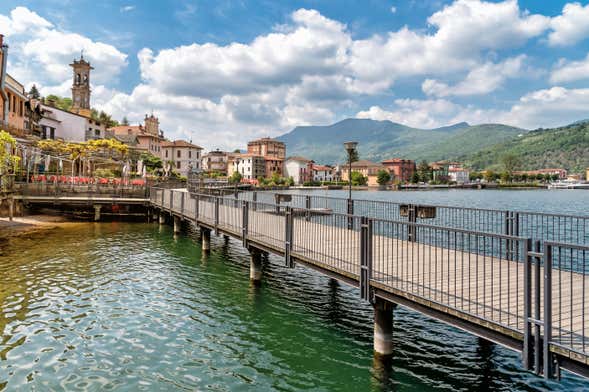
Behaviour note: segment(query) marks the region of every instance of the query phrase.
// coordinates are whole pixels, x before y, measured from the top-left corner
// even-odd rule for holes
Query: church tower
[[[149,117],[146,113],[144,121],[145,123],[145,129],[147,133],[158,136],[159,134],[159,119],[153,115],[153,112]]]
[[[83,53],[79,60],[74,59],[73,63],[69,64],[73,69],[72,102],[73,100],[72,111],[85,116],[90,116],[91,111],[90,110],[90,72],[93,68],[90,63],[83,59]]]

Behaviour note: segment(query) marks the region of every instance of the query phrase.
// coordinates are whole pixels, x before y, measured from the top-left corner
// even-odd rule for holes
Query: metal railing
[[[38,182],[34,183],[16,183],[14,186],[15,193],[25,197],[64,197],[89,198],[102,197],[125,198],[148,198],[150,189],[149,184],[135,185],[131,182],[126,184],[120,183],[106,183],[102,184],[98,182],[92,183],[81,184],[53,182]]]
[[[567,214],[560,214],[462,207],[446,206],[426,204],[414,204],[383,201],[353,199],[351,210],[348,210],[348,200],[344,198],[339,198],[311,195],[289,194],[291,201],[280,204],[299,209],[320,209],[343,214],[350,212],[354,215],[380,219],[394,220],[428,224],[443,227],[449,227],[491,233],[517,236],[531,238],[542,241],[553,241],[589,245],[589,215],[584,216]],[[241,192],[237,197],[241,200],[253,200],[269,203],[275,203],[275,192]],[[404,212],[412,209],[418,210],[415,216]],[[419,210],[430,210],[433,214],[420,214]]]
[[[474,230],[469,227],[442,227],[439,221],[417,222],[416,216],[431,216],[432,211],[389,203],[397,219],[381,218],[321,210],[335,204],[321,204],[305,196],[292,198],[288,201],[275,203],[265,194],[253,194],[249,201],[233,196],[216,196],[153,188],[150,199],[154,205],[240,239],[246,244],[253,244],[284,256],[286,266],[293,267],[295,259],[357,282],[362,299],[371,300],[376,289],[402,296],[420,304],[473,320],[485,327],[513,336],[520,336],[524,352],[524,366],[548,377],[555,376],[555,353],[583,362],[589,361],[589,303],[586,299],[589,269],[589,246],[535,239],[517,235]],[[523,219],[510,211],[504,224],[509,227]],[[490,216],[488,222],[500,222],[492,210],[474,210]],[[539,229],[542,234],[560,233],[556,230]]]

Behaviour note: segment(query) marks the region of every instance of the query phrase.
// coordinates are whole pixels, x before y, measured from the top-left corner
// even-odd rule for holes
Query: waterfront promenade
[[[394,350],[391,337],[393,332],[392,311],[394,304],[401,304],[465,330],[521,352],[524,367],[548,378],[558,376],[560,367],[587,376],[589,324],[585,316],[589,311],[589,303],[585,299],[586,282],[585,265],[588,261],[587,232],[589,218],[565,216],[551,219],[552,224],[574,219],[577,226],[562,230],[554,226],[542,231],[537,225],[523,225],[524,221],[534,221],[533,217],[503,211],[508,218],[517,217],[519,229],[513,230],[513,223],[490,218],[491,211],[476,210],[488,218],[478,223],[479,231],[469,228],[474,223],[464,218],[447,220],[448,226],[420,222],[416,219],[397,220],[371,217],[395,208],[375,208],[363,216],[343,214],[332,208],[305,208],[291,198],[282,203],[252,201],[252,192],[229,197],[198,195],[176,190],[151,189],[150,204],[158,209],[160,222],[173,222],[175,232],[180,232],[182,221],[188,221],[200,227],[204,250],[209,250],[211,231],[240,239],[251,252],[250,278],[256,283],[261,279],[260,252],[270,252],[284,257],[285,266],[292,267],[298,263],[359,288],[361,297],[375,305],[374,349],[377,354],[390,355]],[[529,236],[497,233],[507,227],[508,231],[528,234],[526,229],[536,234]],[[417,206],[397,206],[401,215],[411,215],[407,208],[418,210]],[[542,226],[548,221],[548,215],[536,219]],[[447,227],[461,220],[464,227]],[[558,242],[565,240],[577,239],[576,243]]]

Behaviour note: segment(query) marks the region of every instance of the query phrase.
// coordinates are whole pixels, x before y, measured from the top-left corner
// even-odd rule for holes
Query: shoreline
[[[22,237],[31,234],[58,229],[79,224],[79,222],[68,220],[65,216],[44,214],[36,214],[34,215],[29,215],[14,217],[12,221],[5,217],[0,218],[0,243],[9,241],[12,238]]]

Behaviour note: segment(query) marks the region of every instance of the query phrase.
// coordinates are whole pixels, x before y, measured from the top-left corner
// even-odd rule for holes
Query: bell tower
[[[83,51],[79,60],[74,59],[73,63],[69,64],[73,70],[72,100],[73,102],[72,111],[86,116],[90,116],[90,96],[91,92],[90,87],[90,71],[94,68],[83,58]]]

